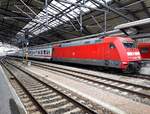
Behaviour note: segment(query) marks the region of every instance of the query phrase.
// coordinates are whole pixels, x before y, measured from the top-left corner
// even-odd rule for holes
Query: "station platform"
[[[27,113],[23,105],[15,92],[15,91],[11,85],[1,66],[0,67],[0,114],[27,114]]]

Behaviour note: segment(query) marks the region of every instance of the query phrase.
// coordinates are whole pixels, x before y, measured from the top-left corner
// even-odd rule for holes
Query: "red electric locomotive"
[[[139,50],[135,47],[135,43],[131,38],[123,37],[117,37],[113,36],[115,37],[107,37],[101,38],[99,37],[88,39],[76,41],[66,42],[68,43],[62,43],[58,46],[53,47],[53,51],[52,56],[53,61],[68,62],[81,64],[108,67],[116,68],[120,69],[124,71],[131,72],[136,72],[140,70],[140,66],[141,58]]]
[[[150,60],[150,43],[140,42],[139,44],[138,42],[138,47],[140,51],[142,59],[145,60]]]

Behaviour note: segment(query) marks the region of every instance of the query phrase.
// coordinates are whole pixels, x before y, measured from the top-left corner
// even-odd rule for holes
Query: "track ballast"
[[[52,72],[57,73],[57,72],[68,75],[69,76],[79,80],[80,81],[91,84],[91,85],[103,88],[103,89],[114,92],[121,95],[132,99],[133,100],[144,103],[150,105],[150,87],[148,86],[141,85],[119,80],[105,77],[99,75],[91,74],[88,73],[75,70],[69,69],[62,67],[55,66],[37,62],[32,62],[32,65],[34,65],[38,67],[50,70]]]
[[[56,85],[53,83],[48,82],[49,84],[46,83],[33,76],[26,71],[18,67],[13,64],[5,62],[5,64],[3,64],[5,67],[13,76],[17,83],[19,83],[24,90],[30,97],[34,102],[38,108],[40,114],[40,112],[41,112],[45,114],[67,114],[71,113],[76,114],[92,114],[105,113],[112,114],[112,112],[103,108],[100,110],[99,108],[95,107],[87,102],[86,102],[83,100],[78,98],[77,95],[75,98],[72,93],[62,89],[62,88],[57,85]]]

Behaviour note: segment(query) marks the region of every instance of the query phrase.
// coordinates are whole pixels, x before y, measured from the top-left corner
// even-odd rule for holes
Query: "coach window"
[[[48,50],[48,54],[50,54],[50,50]]]
[[[115,45],[112,43],[110,43],[109,48],[113,49],[114,47],[115,49]]]
[[[140,52],[143,53],[148,53],[149,51],[149,49],[147,48],[141,48]]]

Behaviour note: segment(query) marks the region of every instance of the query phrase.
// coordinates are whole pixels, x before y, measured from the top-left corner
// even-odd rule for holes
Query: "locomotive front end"
[[[139,51],[137,47],[136,46],[135,40],[134,42],[132,39],[128,38],[126,40],[122,42],[123,46],[125,47],[126,55],[126,61],[124,62],[122,62],[122,67],[124,67],[124,71],[128,73],[137,73],[141,68],[141,56]]]

